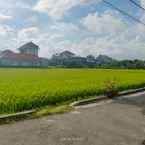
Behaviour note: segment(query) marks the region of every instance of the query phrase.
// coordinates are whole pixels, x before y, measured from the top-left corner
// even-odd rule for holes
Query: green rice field
[[[109,79],[116,79],[118,83],[118,88],[121,90],[125,90],[145,86],[145,70],[112,70],[90,69],[16,69],[4,68],[0,70],[0,114],[18,112],[30,109],[42,107],[48,105],[54,105],[62,103],[68,101],[74,101],[79,99],[86,98],[97,95],[103,93],[104,82]]]

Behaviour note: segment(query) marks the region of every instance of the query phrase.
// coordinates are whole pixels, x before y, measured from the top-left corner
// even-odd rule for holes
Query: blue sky
[[[100,0],[24,0],[0,0],[0,44],[1,42],[0,50],[9,49],[16,51],[19,46],[27,42],[32,41],[39,45],[41,49],[40,52],[40,56],[49,57],[53,54],[64,50],[68,50],[72,51],[78,55],[86,56],[87,55],[92,54],[96,56],[100,54],[104,54],[120,59],[131,59],[138,58],[145,59],[145,26],[139,24],[133,21],[129,18],[124,16],[118,12],[113,9],[109,7]],[[138,8],[131,3],[127,0],[107,0],[119,8],[127,12],[133,16],[139,19],[145,23],[145,11]],[[136,0],[141,6],[145,7],[145,0]]]

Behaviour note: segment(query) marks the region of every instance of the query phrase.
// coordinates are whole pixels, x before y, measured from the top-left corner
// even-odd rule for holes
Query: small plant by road
[[[104,84],[105,84],[104,91],[105,89],[105,95],[110,98],[113,98],[118,95],[118,83],[117,79],[113,78],[115,79],[110,79],[106,80]]]

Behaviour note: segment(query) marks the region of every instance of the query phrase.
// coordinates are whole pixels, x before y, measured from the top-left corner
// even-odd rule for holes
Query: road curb
[[[110,98],[106,96],[97,96],[97,97],[89,99],[87,99],[79,101],[74,102],[70,104],[71,107],[75,107],[89,104],[94,103],[100,102],[103,101],[111,99]],[[144,88],[134,89],[133,89],[126,91],[119,92],[119,94],[115,97],[114,98],[114,99],[122,96],[134,94],[141,92],[144,92],[145,90],[145,86]]]
[[[11,120],[15,121],[13,120],[19,120],[25,118],[26,118],[30,115],[36,112],[36,109],[32,109],[34,110],[30,110],[26,111],[13,114],[3,115],[0,116],[0,124],[6,122],[13,121]]]
[[[145,91],[145,87],[137,89],[132,89],[127,91],[123,91],[118,94],[118,97],[121,96],[133,94]]]
[[[79,101],[74,102],[69,105],[72,107],[79,106],[88,104],[93,103],[99,102],[104,100],[108,100],[109,98],[106,96],[99,96],[94,98],[88,99],[87,99]]]

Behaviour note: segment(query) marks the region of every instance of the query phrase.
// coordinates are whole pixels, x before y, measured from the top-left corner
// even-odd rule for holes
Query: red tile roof
[[[15,52],[8,50],[4,50],[6,51],[1,52],[1,58],[12,59],[12,60],[21,61],[38,61],[39,59],[39,57],[31,54],[16,53]]]

